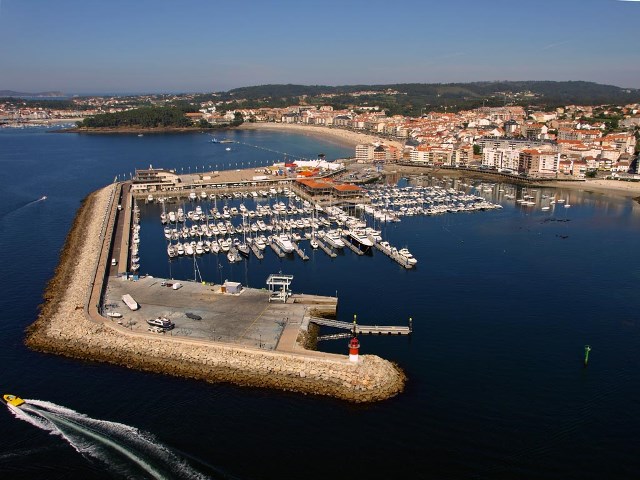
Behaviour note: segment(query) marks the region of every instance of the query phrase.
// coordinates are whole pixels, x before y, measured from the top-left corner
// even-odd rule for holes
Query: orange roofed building
[[[318,200],[328,199],[343,200],[359,199],[362,197],[363,189],[357,185],[349,184],[338,184],[326,179],[304,179],[300,178],[295,181],[301,189],[313,197]]]

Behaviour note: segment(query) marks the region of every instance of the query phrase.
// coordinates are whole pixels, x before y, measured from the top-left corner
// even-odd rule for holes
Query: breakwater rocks
[[[82,204],[62,251],[59,265],[45,292],[40,314],[35,323],[28,328],[25,343],[32,349],[85,360],[101,361],[147,371],[197,379],[328,396],[354,402],[369,402],[382,400],[393,396],[402,391],[406,377],[399,368],[390,362],[373,355],[362,355],[358,363],[349,362],[346,356],[304,351],[293,353],[264,350],[201,340],[133,332],[110,322],[105,323],[92,306],[86,311],[84,307],[93,282],[101,282],[102,271],[96,275],[92,267],[102,249],[101,222],[108,208],[113,186],[92,193]]]

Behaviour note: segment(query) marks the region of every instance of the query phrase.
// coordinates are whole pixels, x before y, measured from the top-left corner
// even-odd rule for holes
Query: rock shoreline
[[[350,363],[345,356],[315,353],[288,353],[241,347],[228,344],[137,333],[87,314],[84,307],[90,289],[94,280],[92,265],[102,247],[100,238],[101,220],[109,205],[110,186],[89,195],[83,202],[65,242],[55,274],[47,286],[38,318],[26,331],[25,345],[35,350],[85,360],[105,362],[135,369],[214,382],[223,382],[243,386],[266,388],[332,397],[352,402],[373,402],[389,398],[403,391],[406,377],[398,366],[377,356],[364,355],[358,364]]]

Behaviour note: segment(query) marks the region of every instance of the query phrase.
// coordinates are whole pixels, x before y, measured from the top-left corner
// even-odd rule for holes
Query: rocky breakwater
[[[354,402],[370,402],[386,399],[402,391],[405,381],[404,373],[392,363],[376,356],[362,355],[358,363],[349,362],[346,356],[311,352],[296,353],[269,351],[195,339],[183,339],[161,335],[132,332],[111,322],[103,322],[93,306],[87,314],[84,307],[92,282],[99,281],[100,271],[95,279],[92,266],[101,249],[100,231],[102,218],[109,205],[110,189],[106,188],[92,194],[83,202],[66,242],[58,268],[45,293],[45,300],[38,318],[27,330],[26,344],[33,349],[81,359],[102,361],[143,370],[216,382],[222,382],[329,396]]]

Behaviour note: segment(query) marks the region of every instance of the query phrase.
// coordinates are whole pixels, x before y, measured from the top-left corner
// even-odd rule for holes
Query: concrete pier
[[[253,254],[260,260],[261,260],[265,257],[264,256],[262,252],[257,246],[254,242],[251,242],[250,247]]]
[[[294,249],[294,250],[302,260],[306,261],[310,259],[309,258],[305,253],[299,246],[297,243],[298,242],[292,242]]]
[[[127,245],[123,233],[131,230],[126,221],[126,185],[114,184],[90,195],[80,209],[65,243],[57,270],[44,295],[44,301],[38,320],[28,328],[26,344],[33,349],[93,361],[101,361],[143,370],[204,380],[330,396],[354,402],[368,402],[386,399],[402,391],[405,381],[404,373],[392,363],[372,355],[362,355],[358,363],[349,362],[347,356],[305,350],[305,343],[310,338],[309,319],[324,310],[335,310],[337,298],[291,295],[285,303],[271,305],[263,298],[264,292],[247,289],[239,295],[224,293],[219,285],[206,285],[181,281],[183,287],[176,290],[162,285],[161,279],[145,278],[135,283],[117,274],[111,264],[115,250]],[[177,328],[162,334],[147,330],[146,321],[157,316],[170,316]],[[130,312],[120,299],[123,292],[129,293],[142,307]],[[121,312],[121,319],[112,319],[100,313]]]
[[[316,238],[317,243],[318,241],[319,248],[332,258],[336,258],[337,254],[319,238]]]
[[[272,238],[269,242],[269,245],[276,254],[277,255],[281,258],[283,258],[287,255],[283,252],[282,252],[278,245],[277,245],[273,239]]]
[[[360,256],[364,255],[364,252],[354,245],[344,236],[342,238],[345,245],[345,246],[353,252]]]
[[[412,269],[413,267],[406,259],[406,258],[394,252],[390,249],[385,247],[379,243],[374,243],[374,247],[402,266],[407,269]]]

